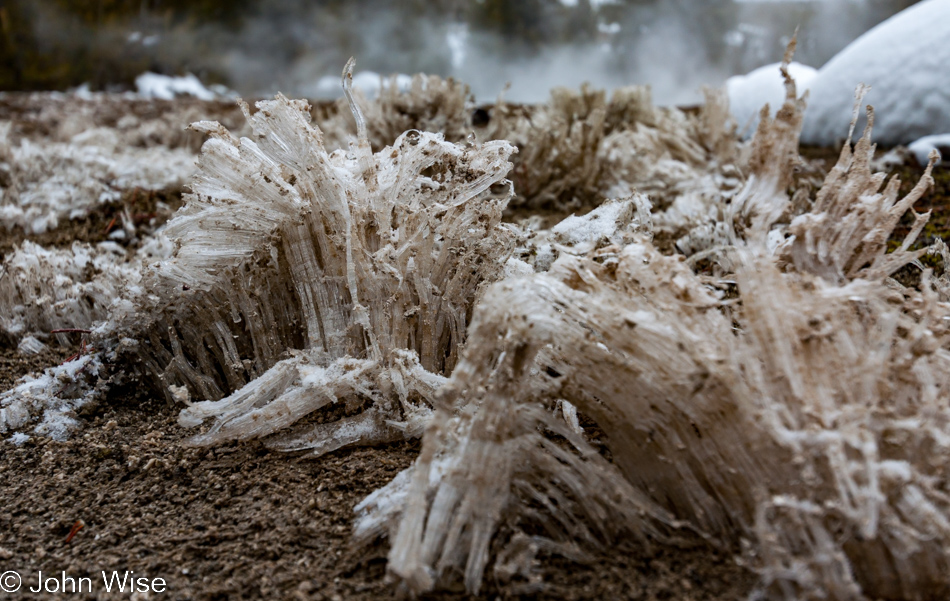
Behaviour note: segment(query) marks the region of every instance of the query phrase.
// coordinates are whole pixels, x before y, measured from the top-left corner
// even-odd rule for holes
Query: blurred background
[[[65,90],[85,85],[92,90],[133,90],[136,76],[147,71],[169,75],[195,74],[205,84],[220,84],[246,96],[264,96],[280,91],[292,96],[323,97],[338,94],[339,73],[348,57],[356,56],[358,70],[384,74],[424,72],[457,78],[469,84],[477,99],[490,102],[510,83],[505,99],[530,103],[546,99],[551,86],[578,86],[584,81],[603,88],[649,83],[659,104],[689,104],[699,99],[699,86],[721,84],[726,78],[781,59],[784,47],[797,26],[800,30],[797,61],[817,68],[865,30],[915,2],[911,0],[236,0],[4,0],[0,2],[0,90]]]

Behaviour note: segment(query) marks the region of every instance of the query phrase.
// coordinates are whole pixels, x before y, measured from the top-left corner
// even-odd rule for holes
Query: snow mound
[[[136,77],[135,82],[139,96],[167,100],[172,100],[179,96],[192,96],[202,100],[210,101],[216,98],[216,94],[204,86],[196,76],[190,73],[184,76],[177,77],[158,74],[150,72],[145,72]]]
[[[950,133],[936,135],[926,136],[915,141],[908,146],[908,150],[913,154],[920,165],[926,165],[929,160],[929,156],[931,152],[935,151],[939,154],[936,164],[940,164],[944,156],[950,158]]]
[[[833,145],[845,134],[842,125],[848,123],[855,88],[862,83],[873,87],[865,101],[876,108],[875,134],[879,143],[886,145],[907,144],[921,137],[950,131],[950,79],[946,75],[950,57],[950,3],[945,0],[925,0],[889,19],[858,38],[821,68],[811,83],[811,92],[801,141],[810,144]]]
[[[390,77],[385,77],[378,73],[370,71],[361,71],[353,76],[352,86],[354,90],[360,91],[366,98],[373,99],[377,98],[382,91],[394,86],[400,92],[408,92],[412,85],[413,77],[405,74],[396,74]],[[342,96],[342,90],[339,76],[328,75],[319,79],[314,88],[313,95],[319,98],[334,98]]]
[[[726,86],[730,110],[745,137],[749,137],[754,131],[759,119],[759,112],[767,103],[771,109],[770,114],[774,116],[776,110],[785,100],[786,92],[784,79],[780,69],[782,63],[774,63],[756,69],[745,75],[738,75],[728,78]],[[788,66],[789,73],[796,82],[799,93],[809,90],[811,82],[818,71],[812,67],[792,61]]]

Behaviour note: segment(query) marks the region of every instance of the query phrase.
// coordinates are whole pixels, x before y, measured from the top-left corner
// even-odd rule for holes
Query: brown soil
[[[35,437],[19,448],[5,439],[0,446],[0,571],[17,570],[26,584],[16,598],[35,599],[64,597],[26,592],[26,586],[35,586],[37,573],[92,578],[94,593],[70,598],[115,598],[104,594],[100,572],[133,570],[136,576],[165,579],[168,591],[152,599],[371,599],[401,596],[397,586],[385,581],[385,541],[370,550],[352,548],[349,542],[353,505],[408,466],[419,451],[418,442],[340,451],[316,460],[269,452],[258,443],[233,444],[209,449],[194,449],[183,444],[188,432],[176,425],[177,410],[156,399],[125,389],[79,418],[86,423],[74,439],[63,443]],[[624,540],[579,564],[557,557],[541,558],[542,589],[486,579],[486,588],[478,598],[623,599],[746,599],[755,584],[756,576],[736,564],[732,558],[691,539],[675,547],[658,546],[649,551]],[[19,376],[60,362],[71,350],[54,348],[36,357],[22,357],[13,349],[0,349],[0,390],[6,390]],[[75,222],[57,231],[58,240],[92,239],[104,216],[94,223]],[[944,208],[950,189],[942,184],[926,204]],[[446,592],[429,599],[467,599],[463,592]],[[65,541],[78,520],[86,524],[70,542]],[[0,249],[9,249],[16,240],[2,239]],[[938,181],[950,181],[945,168]]]
[[[221,123],[232,132],[241,130],[246,123],[241,109],[235,101],[226,99],[207,101],[186,97],[179,97],[173,100],[130,98],[118,95],[108,95],[89,100],[66,95],[58,97],[43,93],[3,92],[0,96],[0,121],[11,121],[13,137],[55,137],[64,115],[72,112],[83,111],[86,127],[116,127],[121,117],[131,115],[143,121],[162,119],[168,120],[172,134],[169,139],[141,140],[142,145],[165,143],[174,146],[186,146],[197,149],[203,139],[202,134],[185,130],[187,124],[200,120],[213,120]],[[340,107],[333,101],[311,100],[313,120],[319,121],[335,114]],[[255,99],[247,98],[251,114],[256,112]]]

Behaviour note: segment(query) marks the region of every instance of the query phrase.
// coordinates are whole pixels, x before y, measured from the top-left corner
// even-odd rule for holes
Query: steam
[[[654,100],[660,104],[689,104],[701,102],[700,87],[722,84],[728,76],[780,60],[789,37],[800,27],[798,61],[817,68],[865,30],[911,4],[911,0],[824,0],[820,2],[767,2],[759,0],[675,0],[647,2],[593,2],[586,0],[537,0],[521,3],[449,2],[417,4],[406,1],[387,3],[364,1],[327,5],[299,0],[245,2],[230,10],[227,21],[164,20],[149,12],[106,26],[77,25],[77,18],[56,9],[50,0],[40,0],[32,12],[37,40],[56,43],[70,52],[101,47],[104,32],[114,38],[119,61],[127,53],[146,69],[171,74],[194,73],[206,83],[221,83],[246,96],[265,96],[277,91],[296,96],[318,97],[327,94],[317,84],[325,76],[337,77],[338,66],[354,55],[364,70],[384,75],[423,72],[468,82],[477,101],[492,102],[511,84],[504,97],[517,103],[546,101],[550,89],[557,86],[578,87],[583,81],[607,90],[628,85],[652,85]],[[49,30],[51,22],[63,36]]]

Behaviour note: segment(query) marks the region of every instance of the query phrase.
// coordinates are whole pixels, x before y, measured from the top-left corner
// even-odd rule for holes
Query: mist
[[[469,84],[477,101],[492,102],[501,94],[511,102],[545,101],[554,86],[577,87],[586,82],[603,89],[648,83],[658,104],[691,104],[701,100],[700,87],[720,85],[729,76],[780,60],[786,43],[799,28],[798,61],[818,68],[857,36],[913,2],[906,0],[744,1],[732,0],[531,0],[515,3],[496,0],[419,2],[366,0],[355,2],[290,0],[223,3],[208,0],[192,4],[152,0],[109,13],[98,3],[98,11],[71,9],[69,2],[15,0],[10,11],[30,28],[29,39],[13,45],[13,74],[0,79],[4,89],[64,89],[88,82],[94,90],[128,88],[137,73],[147,70],[168,74],[194,73],[205,82],[223,84],[245,96],[266,96],[278,91],[294,96],[329,97],[339,93],[333,84],[349,56],[357,57],[357,69],[385,75],[422,72],[453,77]],[[57,79],[31,81],[23,54],[33,49],[37,57],[51,61],[57,53],[79,58],[78,65]]]

